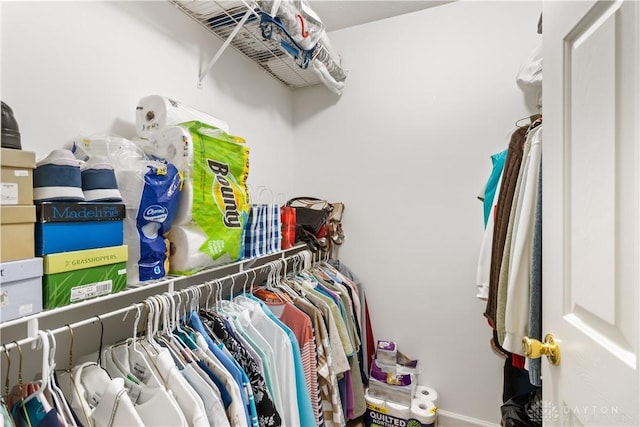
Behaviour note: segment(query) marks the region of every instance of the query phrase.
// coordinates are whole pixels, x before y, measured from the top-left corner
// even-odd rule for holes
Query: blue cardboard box
[[[37,256],[43,256],[49,254],[124,245],[124,231],[125,203],[78,202],[68,203],[56,202],[36,203],[35,246],[35,252]]]

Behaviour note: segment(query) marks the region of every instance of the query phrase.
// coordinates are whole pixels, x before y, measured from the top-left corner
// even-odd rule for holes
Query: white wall
[[[441,409],[496,423],[500,420],[503,361],[490,349],[491,330],[483,316],[485,303],[476,299],[475,272],[482,231],[482,204],[476,197],[491,172],[490,155],[505,148],[516,121],[531,114],[535,105],[528,104],[516,84],[515,77],[541,36],[536,33],[541,2],[457,2],[407,15],[330,33],[335,49],[342,53],[349,75],[344,93],[339,99],[320,86],[295,92],[295,185],[297,192],[345,202],[344,230],[347,238],[339,256],[365,283],[376,338],[396,341],[401,351],[420,360],[422,367],[421,383],[434,386],[441,396]]]
[[[153,94],[166,95],[227,121],[232,133],[245,138],[252,151],[249,181],[253,186],[265,185],[275,192],[292,193],[293,131],[291,102],[292,92],[267,74],[260,71],[259,67],[232,49],[228,49],[204,80],[201,90],[197,88],[197,74],[223,43],[166,1],[120,2],[47,2],[2,2],[1,97],[14,110],[21,132],[23,149],[35,151],[39,159],[80,133],[114,133],[127,138],[135,137],[135,109],[140,98]]]

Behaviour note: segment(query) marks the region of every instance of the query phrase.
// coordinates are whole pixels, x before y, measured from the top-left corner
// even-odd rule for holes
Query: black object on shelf
[[[21,148],[21,142],[18,124],[14,116],[13,111],[5,102],[1,102],[1,112],[2,116],[1,123],[1,147],[20,150]]]

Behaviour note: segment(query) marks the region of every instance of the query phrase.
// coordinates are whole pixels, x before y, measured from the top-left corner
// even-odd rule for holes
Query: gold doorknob
[[[527,358],[534,359],[539,358],[543,355],[547,356],[548,359],[552,365],[556,366],[560,364],[560,350],[558,345],[555,340],[555,337],[551,334],[547,334],[544,339],[544,343],[535,339],[527,337],[524,337],[522,341],[524,354]]]

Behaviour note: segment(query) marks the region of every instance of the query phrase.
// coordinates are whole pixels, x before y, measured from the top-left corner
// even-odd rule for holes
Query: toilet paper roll
[[[408,419],[411,414],[411,409],[409,406],[398,403],[387,401],[386,403],[388,412],[387,413],[392,416],[403,419]]]
[[[386,401],[383,399],[376,397],[372,396],[369,392],[369,390],[365,390],[365,401],[368,407],[372,408],[370,409],[386,408]]]
[[[414,419],[418,421],[424,426],[431,426],[435,425],[437,418],[437,407],[432,401],[421,398],[414,398],[412,402],[410,414],[410,418]]]
[[[439,403],[437,391],[433,388],[428,386],[418,385],[415,390],[414,397],[420,399],[424,399],[429,400],[433,402],[436,407]]]
[[[153,158],[163,159],[177,167],[180,172],[187,178],[191,176],[193,157],[193,143],[191,134],[186,128],[179,126],[169,126],[152,133],[147,140],[142,139],[138,142],[145,153]]]
[[[192,180],[188,179],[184,181],[182,190],[180,193],[179,199],[178,208],[174,217],[173,225],[185,225],[190,223],[193,219],[192,215],[193,201],[193,185]]]
[[[223,130],[229,134],[229,128],[227,123],[209,114],[179,102],[160,95],[152,95],[140,99],[136,108],[136,128],[138,135],[144,138],[149,138],[153,132],[163,128],[191,121],[199,121]]]
[[[202,253],[199,249],[207,239],[206,234],[195,224],[186,224],[188,225],[174,226],[169,233],[169,238],[171,246],[170,253],[170,272],[177,274],[187,274],[210,267],[231,262],[227,253],[214,261],[208,254]]]

